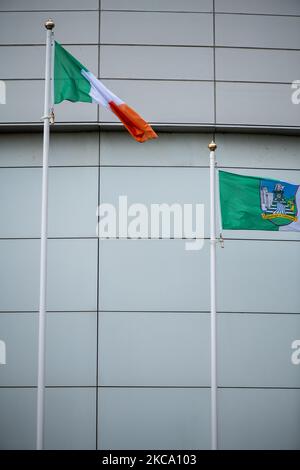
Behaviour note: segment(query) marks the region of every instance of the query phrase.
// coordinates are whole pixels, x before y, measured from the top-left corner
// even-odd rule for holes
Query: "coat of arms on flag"
[[[296,194],[299,186],[284,182],[262,179],[260,187],[260,193],[262,213],[262,218],[270,221],[276,225],[281,226],[289,224],[298,220],[297,214]]]

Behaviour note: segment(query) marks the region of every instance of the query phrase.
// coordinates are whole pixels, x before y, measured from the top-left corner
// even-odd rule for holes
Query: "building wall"
[[[206,126],[216,123],[223,126],[300,127],[299,109],[291,103],[291,81],[299,79],[300,8],[298,0],[279,1],[217,0],[154,1],[142,0],[88,0],[84,2],[65,0],[58,2],[28,0],[24,8],[24,2],[2,0],[0,23],[0,59],[2,66],[1,74],[7,85],[7,105],[0,108],[0,122],[38,123],[40,118],[43,100],[44,54],[45,31],[42,24],[49,15],[55,20],[55,38],[67,47],[120,96],[125,98],[152,122],[156,124]],[[105,110],[83,104],[65,103],[56,108],[57,122],[104,123],[115,123],[115,118]],[[214,88],[214,78],[218,81]]]
[[[0,46],[1,79],[6,83],[7,103],[0,106],[0,279],[0,339],[7,344],[7,365],[0,365],[0,448],[34,448],[35,442],[39,256],[42,139],[40,119],[43,105],[44,19],[54,17],[56,38],[159,130],[159,139],[140,146],[118,127],[111,115],[93,105],[64,103],[56,107],[56,123],[51,138],[49,203],[49,258],[47,342],[46,448],[151,449],[201,449],[210,447],[210,431],[209,219],[208,148],[214,126],[219,167],[245,174],[258,175],[295,182],[300,182],[299,107],[291,103],[291,81],[300,78],[299,53],[300,2],[225,0],[177,1],[92,0],[84,1],[26,1],[26,10],[19,0],[1,1]],[[299,449],[300,421],[300,366],[291,364],[292,342],[300,337],[299,263],[300,258],[298,233],[226,232],[224,249],[218,246],[219,439],[221,448]],[[101,202],[116,203],[118,195],[128,195],[128,202],[205,203],[205,244],[201,251],[185,251],[183,239],[96,239],[96,207]],[[240,133],[243,127],[250,127],[253,134]]]

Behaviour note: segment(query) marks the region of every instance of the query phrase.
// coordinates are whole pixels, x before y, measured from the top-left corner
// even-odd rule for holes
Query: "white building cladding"
[[[292,104],[291,82],[300,78],[300,5],[299,1],[243,0],[132,0],[40,1],[2,0],[0,18],[0,79],[6,83],[6,104],[0,104],[0,339],[6,345],[6,365],[0,365],[0,448],[35,448],[38,295],[42,136],[40,119],[43,107],[45,21],[50,15],[56,23],[55,37],[117,94],[135,108],[159,130],[159,140],[140,145],[120,130],[112,115],[92,105],[64,103],[56,107],[56,124],[51,139],[50,171],[49,268],[47,352],[46,448],[188,449],[210,447],[209,305],[209,243],[200,251],[184,251],[184,239],[133,240],[127,239],[98,240],[96,236],[96,207],[101,201],[115,203],[120,195],[127,195],[129,202],[204,202],[206,207],[206,238],[208,234],[208,145],[216,126],[217,157],[220,168],[300,183],[300,105]],[[228,232],[224,249],[218,248],[219,374],[219,435],[221,448],[299,448],[300,422],[300,366],[292,363],[292,342],[300,338],[299,237],[296,233]]]

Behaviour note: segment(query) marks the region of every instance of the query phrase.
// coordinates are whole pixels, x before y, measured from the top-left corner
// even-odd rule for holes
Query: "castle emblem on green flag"
[[[265,178],[261,177],[242,175],[219,170],[220,201],[222,224],[222,229],[238,230],[300,231],[300,185],[293,184],[279,180]]]
[[[269,180],[261,180],[260,191],[262,214],[262,218],[271,221],[277,226],[281,226],[289,224],[298,220],[297,213],[296,194],[299,186],[292,184]]]

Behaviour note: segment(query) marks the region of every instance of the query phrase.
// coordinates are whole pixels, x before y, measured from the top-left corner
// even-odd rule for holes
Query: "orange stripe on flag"
[[[118,105],[116,105],[113,101],[109,101],[109,105],[112,111],[120,120],[124,125],[128,131],[133,137],[136,141],[140,142],[144,142],[150,139],[154,139],[158,137],[149,124],[131,108],[125,103]]]

